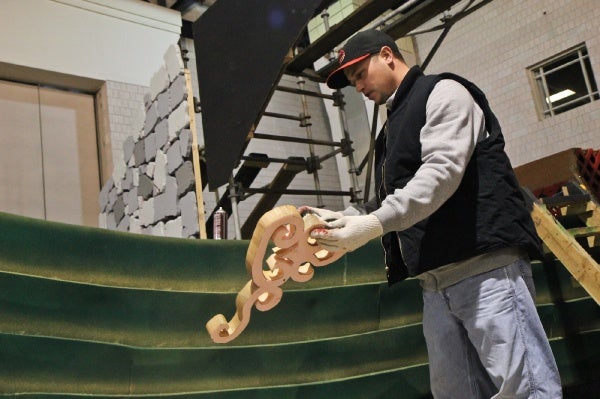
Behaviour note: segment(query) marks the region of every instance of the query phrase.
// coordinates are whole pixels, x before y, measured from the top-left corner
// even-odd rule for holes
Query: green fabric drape
[[[248,241],[190,240],[152,237],[42,221],[0,213],[0,398],[21,394],[27,397],[119,397],[134,396],[225,399],[280,398],[429,398],[426,350],[421,330],[421,293],[417,280],[408,280],[391,288],[386,285],[380,244],[375,241],[328,266],[316,269],[314,278],[306,283],[285,282],[282,301],[269,312],[252,311],[250,324],[237,340],[223,346],[212,343],[203,325],[217,312],[232,317],[236,295],[248,279],[244,263]],[[573,386],[597,379],[599,368],[595,360],[600,354],[600,309],[557,261],[534,264],[538,309],[559,365],[564,386]]]

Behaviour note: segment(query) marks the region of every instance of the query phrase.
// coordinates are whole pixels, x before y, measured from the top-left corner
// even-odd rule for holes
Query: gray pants
[[[423,290],[424,305],[423,328],[429,354],[431,388],[435,399],[478,398],[522,398],[553,399],[562,397],[561,384],[557,366],[534,304],[535,291],[529,261],[518,260],[512,264],[468,278],[440,291]]]

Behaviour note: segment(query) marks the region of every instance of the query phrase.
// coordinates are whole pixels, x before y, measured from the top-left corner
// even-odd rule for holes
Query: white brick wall
[[[123,144],[128,136],[137,134],[140,128],[135,126],[139,121],[139,114],[144,108],[144,95],[150,88],[131,84],[107,81],[107,97],[112,146],[113,164],[117,165],[123,162]]]
[[[432,73],[448,71],[460,74],[471,80],[483,89],[502,126],[507,144],[506,148],[513,165],[517,166],[573,147],[600,148],[600,100],[547,119],[539,120],[536,112],[532,90],[526,68],[585,41],[597,82],[600,82],[600,34],[598,21],[600,17],[600,5],[597,0],[522,0],[518,1],[498,0],[486,5],[454,25],[425,72]],[[426,57],[438,36],[438,32],[415,36],[415,41],[421,60]],[[462,3],[452,8],[453,13],[462,7]]]

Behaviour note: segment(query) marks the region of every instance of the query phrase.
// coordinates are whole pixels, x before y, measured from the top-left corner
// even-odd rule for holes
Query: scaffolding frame
[[[375,103],[370,129],[369,150],[357,167],[354,157],[343,93],[338,89],[331,95],[305,89],[306,79],[322,84],[336,66],[334,48],[363,27],[367,26],[384,31],[396,39],[409,34],[413,35],[440,30],[441,34],[422,64],[424,70],[439,48],[453,24],[480,8],[492,0],[471,0],[452,16],[448,10],[461,0],[380,0],[366,2],[342,22],[330,28],[328,11],[326,7],[320,12],[326,29],[325,34],[305,48],[296,47],[291,50],[293,55],[283,67],[283,74],[296,76],[298,89],[278,84],[273,90],[299,95],[302,109],[298,116],[262,110],[261,116],[297,121],[306,130],[306,138],[290,137],[269,133],[250,131],[247,141],[254,139],[307,144],[309,151],[309,157],[290,157],[285,159],[266,156],[258,158],[252,155],[241,155],[237,163],[278,163],[288,172],[282,180],[288,185],[291,181],[291,176],[303,171],[313,175],[314,189],[290,189],[286,187],[277,187],[276,180],[260,188],[246,186],[232,175],[225,191],[212,214],[222,203],[229,201],[235,228],[235,239],[248,238],[242,231],[251,231],[247,222],[242,226],[237,208],[237,203],[257,194],[270,195],[278,198],[282,195],[316,195],[318,207],[324,207],[322,196],[348,196],[353,204],[360,205],[369,199],[373,161],[373,149],[377,131],[379,107]],[[343,138],[339,141],[313,139],[307,97],[315,97],[325,100],[331,100],[338,110]],[[339,155],[347,158],[351,186],[349,190],[322,190],[318,171],[322,162]],[[433,16],[443,13],[441,24],[422,31],[413,31]],[[329,60],[328,64],[316,71],[312,70],[313,63],[324,56]],[[328,146],[332,150],[322,156],[316,156],[315,146]],[[263,210],[258,203],[254,213],[263,213],[275,201],[267,199]],[[358,179],[366,166],[366,174],[363,192]],[[207,231],[211,231],[212,215],[207,220]],[[383,16],[393,6],[392,11]]]

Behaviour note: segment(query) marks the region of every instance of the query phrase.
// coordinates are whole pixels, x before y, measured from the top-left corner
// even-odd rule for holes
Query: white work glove
[[[383,234],[383,228],[378,218],[374,215],[349,216],[344,216],[331,222],[327,223],[326,228],[320,228],[314,229],[311,233],[311,237],[316,239],[319,245],[323,248],[331,252],[347,251],[350,252],[364,245],[371,240]]]
[[[325,223],[339,219],[345,216],[340,212],[333,211],[325,209],[306,206],[302,206],[298,208],[298,212],[303,216],[307,214],[312,214],[316,215],[319,219]]]

